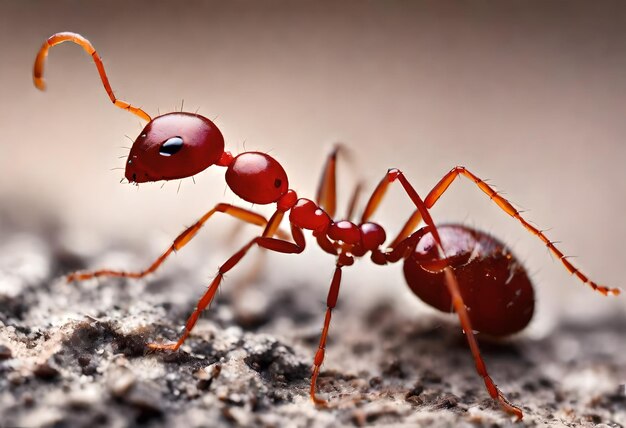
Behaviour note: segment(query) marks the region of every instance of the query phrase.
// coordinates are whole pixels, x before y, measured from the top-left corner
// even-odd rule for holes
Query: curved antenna
[[[43,76],[43,71],[46,57],[50,48],[61,43],[69,41],[81,46],[87,53],[91,55],[106,91],[113,104],[138,116],[147,121],[151,121],[151,117],[141,109],[116,98],[111,87],[101,59],[92,44],[85,38],[79,34],[71,32],[61,32],[53,35],[46,40],[41,47],[35,60],[33,72],[33,82],[36,87],[42,91],[46,89],[46,85]]]

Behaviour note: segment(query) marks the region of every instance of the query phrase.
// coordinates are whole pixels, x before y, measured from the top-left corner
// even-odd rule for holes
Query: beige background
[[[149,246],[148,255],[155,254],[181,229],[218,201],[237,202],[237,198],[225,188],[221,169],[205,171],[193,182],[158,184],[135,187],[118,184],[123,172],[109,169],[123,165],[127,135],[134,138],[141,128],[138,119],[110,105],[92,63],[78,47],[65,44],[52,50],[47,69],[49,89],[44,95],[31,86],[31,64],[41,43],[55,31],[78,31],[90,39],[102,56],[117,96],[139,105],[153,115],[179,108],[184,98],[185,108],[216,119],[232,152],[245,149],[267,151],[280,160],[289,174],[291,187],[304,197],[312,197],[325,154],[333,141],[345,141],[354,151],[359,174],[368,180],[370,190],[389,167],[401,167],[423,195],[453,166],[460,163],[503,189],[512,200],[530,211],[527,215],[555,239],[598,281],[624,287],[626,160],[624,108],[626,91],[626,4],[619,2],[420,2],[221,2],[203,3],[105,2],[87,5],[81,2],[5,2],[0,2],[0,202],[2,211],[18,211],[26,223],[52,215],[68,228],[67,243],[78,242],[87,252],[97,237]],[[433,213],[438,221],[462,221],[492,232],[511,244],[538,283],[541,317],[610,314],[625,308],[624,299],[606,299],[593,294],[567,275],[542,246],[465,181],[456,183]],[[398,267],[385,270],[363,263],[346,277],[345,293],[367,290],[367,295],[394,294],[401,300],[407,295]],[[323,289],[330,278],[332,261],[315,250],[297,258],[272,257],[272,269],[297,278],[306,277]],[[205,279],[233,248],[221,245],[220,231],[229,222],[218,220],[185,257],[207,258]],[[400,191],[394,191],[378,220],[395,231],[412,209]],[[344,197],[356,175],[343,167],[341,186]],[[368,284],[356,280],[358,273],[368,273]]]

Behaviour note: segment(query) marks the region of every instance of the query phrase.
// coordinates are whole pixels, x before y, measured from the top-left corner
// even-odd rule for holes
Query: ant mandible
[[[67,281],[82,281],[97,277],[141,278],[156,271],[169,255],[185,246],[216,212],[224,213],[244,222],[263,227],[263,232],[251,240],[219,267],[218,272],[187,321],[182,335],[175,344],[149,343],[149,349],[177,351],[186,340],[203,310],[212,302],[225,274],[236,266],[254,245],[280,253],[303,253],[306,243],[303,231],[309,229],[322,249],[337,259],[327,298],[325,318],[312,372],[309,395],[316,405],[328,404],[316,394],[316,383],[324,357],[332,312],[337,303],[343,267],[353,265],[354,259],[368,255],[375,264],[383,265],[404,260],[404,275],[411,290],[426,303],[444,312],[457,313],[479,373],[489,394],[505,411],[519,419],[523,416],[521,409],[510,402],[491,379],[480,353],[474,331],[498,337],[517,333],[529,324],[534,310],[534,291],[525,270],[502,242],[487,234],[463,225],[436,226],[429,211],[458,176],[463,176],[470,180],[503,211],[515,219],[532,234],[539,238],[571,274],[603,295],[618,295],[620,290],[599,285],[575,267],[544,233],[524,219],[514,206],[480,178],[462,166],[453,167],[422,200],[403,172],[397,169],[389,169],[371,195],[357,224],[351,221],[359,186],[353,195],[346,219],[335,221],[336,201],[336,162],[339,149],[335,149],[327,159],[315,201],[299,197],[288,185],[288,177],[279,162],[263,152],[244,152],[236,155],[224,150],[224,140],[220,131],[212,121],[198,114],[185,112],[163,114],[153,119],[141,109],[116,98],[110,85],[101,59],[90,42],[77,33],[63,32],[53,35],[44,42],[35,60],[33,80],[36,88],[45,89],[42,69],[50,47],[68,41],[80,45],[93,59],[107,94],[115,105],[149,121],[132,145],[126,164],[125,177],[132,183],[179,179],[195,175],[213,164],[225,168],[226,183],[234,193],[247,202],[262,205],[276,203],[276,210],[269,220],[251,210],[224,203],[218,204],[180,234],[166,251],[144,270],[131,272],[106,269],[68,274]],[[383,249],[387,234],[382,226],[369,220],[377,210],[389,187],[394,182],[399,182],[416,209],[396,237]],[[291,237],[279,231],[279,223],[288,212]],[[425,226],[415,231],[423,220]]]

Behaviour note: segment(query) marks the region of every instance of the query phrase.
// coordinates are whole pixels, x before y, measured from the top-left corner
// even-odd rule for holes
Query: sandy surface
[[[476,374],[464,340],[453,318],[411,315],[397,311],[393,300],[371,302],[361,311],[342,303],[332,325],[328,364],[324,365],[319,385],[332,401],[331,409],[316,410],[307,397],[310,368],[321,325],[323,306],[318,290],[299,284],[268,282],[263,273],[254,281],[269,291],[269,298],[261,298],[251,290],[235,292],[223,292],[216,303],[207,311],[180,353],[146,353],[146,341],[173,339],[195,303],[198,292],[189,292],[176,299],[187,276],[181,267],[145,281],[104,280],[68,285],[58,275],[93,263],[59,246],[58,232],[18,233],[13,225],[0,246],[0,412],[3,426],[278,426],[433,426],[509,426],[513,422],[491,401]],[[622,339],[626,319],[605,318],[590,324],[564,324],[540,340],[522,335],[504,343],[483,342],[481,347],[493,377],[513,402],[521,405],[526,416],[520,426],[626,426],[626,396],[622,385],[626,379],[626,342]],[[140,255],[124,252],[130,263],[143,263]]]

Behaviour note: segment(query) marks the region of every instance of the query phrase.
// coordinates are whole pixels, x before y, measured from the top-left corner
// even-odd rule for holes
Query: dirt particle
[[[8,346],[0,344],[0,360],[4,360],[12,358],[12,352],[10,348]]]
[[[393,360],[385,362],[383,365],[382,371],[383,375],[387,377],[391,377],[403,379],[407,377],[407,374],[400,360],[394,358]]]
[[[91,361],[91,356],[87,354],[81,354],[78,358],[77,360],[79,365],[82,367],[86,367]]]
[[[380,386],[383,382],[383,378],[379,376],[375,376],[371,378],[370,377],[369,383],[370,387],[375,388]]]
[[[147,382],[137,382],[133,387],[123,398],[126,403],[138,410],[137,421],[140,423],[144,423],[149,420],[161,416],[163,412],[164,406],[161,395],[155,385],[150,384]]]
[[[275,382],[282,383],[289,381],[304,379],[308,377],[309,365],[301,359],[296,356],[291,348],[284,345],[275,340],[266,337],[259,341],[249,341],[244,345],[249,354],[244,358],[244,362],[251,368]]]
[[[28,392],[26,393],[24,393],[22,397],[22,401],[25,407],[29,408],[33,406],[35,404],[35,400],[32,394]]]
[[[37,365],[33,371],[33,374],[37,377],[41,379],[50,381],[56,379],[60,373],[58,369],[53,366],[50,362],[47,362]]]
[[[11,372],[7,375],[7,379],[11,385],[16,386],[23,384],[25,381],[24,377],[19,374],[20,373],[15,372]]]
[[[441,376],[430,370],[425,370],[422,374],[421,378],[422,382],[426,383],[435,384],[439,384],[443,381],[442,380]]]
[[[193,376],[197,379],[196,387],[200,390],[205,391],[209,389],[213,381],[220,375],[221,371],[221,364],[214,364],[199,370],[195,372]]]
[[[423,385],[421,383],[417,383],[405,396],[405,400],[410,403],[416,405],[424,404],[423,403],[423,399],[419,396],[423,393],[424,389]]]
[[[109,376],[108,388],[112,395],[116,397],[122,397],[126,395],[135,384],[136,380],[136,376],[129,369],[123,368],[118,368],[113,370],[113,371]]]
[[[433,404],[434,407],[440,409],[448,409],[456,407],[459,403],[460,398],[453,394],[449,393],[444,393],[436,399],[436,400]]]
[[[591,422],[595,424],[599,424],[602,420],[601,416],[596,414],[586,414],[581,418],[585,421]]]

